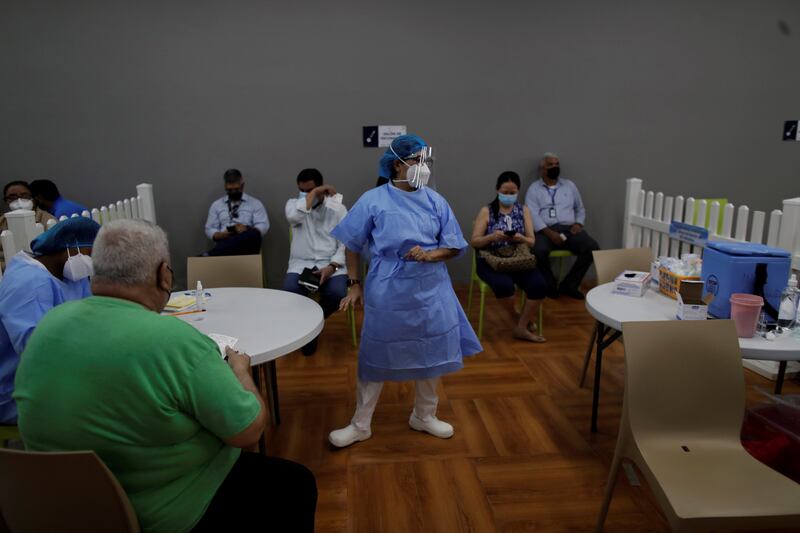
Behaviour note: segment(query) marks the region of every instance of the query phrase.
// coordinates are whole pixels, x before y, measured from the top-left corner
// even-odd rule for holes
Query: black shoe
[[[585,300],[585,295],[579,290],[575,288],[560,288],[559,293],[561,294],[577,300]]]
[[[301,348],[301,353],[305,356],[311,356],[316,352],[317,348],[317,344],[318,336]]]
[[[553,299],[557,299],[559,295],[559,293],[557,289],[552,289],[547,291],[546,296],[549,298]]]

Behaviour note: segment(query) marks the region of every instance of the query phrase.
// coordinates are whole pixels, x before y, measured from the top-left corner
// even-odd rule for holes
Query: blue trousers
[[[320,293],[320,304],[323,310],[324,316],[326,318],[336,311],[339,307],[341,299],[347,294],[347,275],[338,275],[330,278],[321,286],[318,292]],[[283,285],[283,290],[305,296],[309,295],[310,291],[297,283],[301,274],[293,273],[287,273]]]
[[[476,264],[478,277],[491,288],[497,298],[505,298],[513,296],[515,292],[515,285],[518,286],[525,292],[528,299],[537,300],[546,297],[546,284],[545,279],[539,269],[535,268],[530,270],[514,272],[498,272],[494,270],[487,264],[485,260],[479,257]]]
[[[216,241],[214,248],[206,253],[209,256],[255,255],[260,253],[262,235],[256,228],[251,228],[240,234],[233,235],[225,239]]]

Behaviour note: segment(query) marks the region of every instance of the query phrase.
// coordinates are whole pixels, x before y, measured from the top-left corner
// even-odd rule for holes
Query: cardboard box
[[[614,293],[631,296],[642,297],[646,291],[650,284],[651,278],[651,274],[647,272],[643,272],[628,270],[624,270],[614,281],[615,286]]]
[[[679,291],[677,297],[677,313],[676,317],[680,320],[703,320],[707,319],[708,305],[711,298],[703,298],[704,281],[684,280],[679,284]]]

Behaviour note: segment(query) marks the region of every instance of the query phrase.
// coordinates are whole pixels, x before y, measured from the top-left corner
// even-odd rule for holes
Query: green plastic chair
[[[358,338],[356,328],[356,324],[355,311],[352,306],[348,308],[346,315],[351,331],[352,342],[354,347],[358,347]],[[292,230],[290,225],[289,230],[289,234],[290,246],[292,241],[293,235]],[[313,293],[312,298],[318,301],[319,296],[315,293]],[[365,265],[364,270],[364,275],[362,279],[366,278],[366,272],[367,270]]]
[[[485,301],[486,292],[490,287],[480,279],[477,274],[477,251],[473,249],[473,257],[468,297],[468,303],[467,316],[471,314],[473,291],[475,284],[477,284],[480,294],[479,320],[478,325],[478,338],[482,339],[484,321]],[[538,313],[538,330],[537,334],[543,336],[543,304],[540,302]],[[525,294],[521,290],[520,295],[520,305],[524,305]]]
[[[717,233],[721,234],[722,232],[724,216],[724,209],[728,201],[726,198],[700,198],[695,201],[705,200],[707,205],[706,208],[704,227],[709,228],[711,203],[719,203],[719,212],[717,224]],[[693,218],[692,224],[697,224],[698,213],[695,211]]]
[[[7,446],[7,442],[11,440],[21,440],[20,432],[17,425],[0,425],[0,448],[4,448]]]

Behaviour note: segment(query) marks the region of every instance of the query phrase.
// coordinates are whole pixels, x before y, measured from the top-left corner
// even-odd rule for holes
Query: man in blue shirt
[[[52,181],[45,179],[32,181],[29,186],[36,204],[50,213],[57,219],[63,216],[70,217],[74,214],[80,215],[88,209],[83,205],[65,198],[61,195],[56,185]]]
[[[269,220],[263,204],[257,199],[243,192],[245,183],[240,171],[236,169],[228,169],[224,175],[224,184],[226,195],[213,202],[210,208],[205,228],[206,235],[215,242],[215,247],[204,255],[215,256],[259,254],[261,247],[261,239],[267,232],[269,228]]]
[[[537,265],[543,274],[548,284],[548,296],[556,297],[559,293],[577,299],[584,299],[584,295],[579,289],[580,283],[593,261],[592,251],[599,249],[597,242],[584,230],[585,210],[579,191],[573,182],[560,176],[560,162],[557,154],[546,151],[539,164],[539,174],[541,179],[531,184],[526,194],[525,203],[531,213],[536,234],[534,253],[537,258]],[[549,257],[550,252],[556,249],[567,249],[576,255],[576,261],[564,279],[559,285],[550,268]]]

